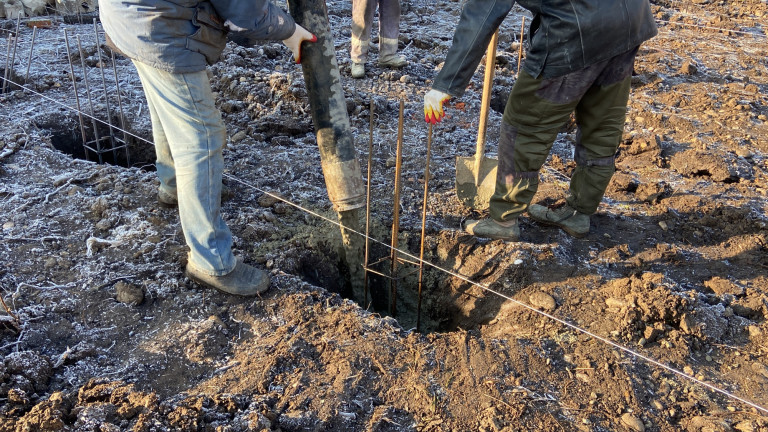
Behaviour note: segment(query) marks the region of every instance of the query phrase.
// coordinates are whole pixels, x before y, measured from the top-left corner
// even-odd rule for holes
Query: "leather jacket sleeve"
[[[486,50],[492,36],[515,4],[515,0],[469,0],[465,5],[454,35],[452,45],[447,54],[444,65],[433,83],[432,88],[456,97],[462,96]]]
[[[214,7],[224,22],[225,27],[230,31],[230,37],[237,40],[241,43],[252,44],[260,40],[283,40],[289,38],[295,30],[295,22],[289,14],[268,0],[252,0],[248,1],[238,0],[210,0]]]

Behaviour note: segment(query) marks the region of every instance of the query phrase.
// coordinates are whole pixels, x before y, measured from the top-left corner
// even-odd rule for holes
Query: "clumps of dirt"
[[[33,351],[22,351],[9,353],[0,364],[0,397],[7,397],[11,391],[18,397],[21,395],[32,395],[39,392],[42,393],[47,389],[48,383],[53,373],[53,369],[49,359]],[[26,396],[21,396],[23,400]]]
[[[616,328],[610,334],[620,337],[627,342],[633,342],[642,345],[655,342],[665,334],[674,329],[680,329],[685,313],[691,309],[690,301],[678,293],[673,292],[664,281],[664,276],[656,273],[644,273],[639,276],[635,275],[610,281],[601,289],[605,294],[606,312],[613,315]]]
[[[724,159],[720,156],[695,150],[689,150],[675,154],[670,160],[670,167],[675,171],[686,177],[709,177],[712,181],[719,182],[730,183],[738,181],[738,176],[733,169],[734,164]]]

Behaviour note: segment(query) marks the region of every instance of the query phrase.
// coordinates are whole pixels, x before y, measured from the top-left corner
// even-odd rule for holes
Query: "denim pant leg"
[[[160,189],[169,194],[175,196],[177,196],[175,170],[174,163],[169,144],[161,123],[153,104],[148,103],[152,126],[152,130],[156,156],[156,171],[160,184]]]
[[[375,11],[378,4],[378,0],[352,0],[352,17],[351,40],[350,56],[352,61],[356,63],[365,63],[367,59],[369,45],[372,29],[372,23]]]
[[[401,9],[400,0],[379,0],[379,52],[380,58],[384,58],[393,56],[397,52],[400,21]]]
[[[232,253],[232,236],[221,216],[220,200],[223,170],[223,148],[226,141],[226,132],[219,112],[215,105],[206,71],[172,74],[134,60],[150,109],[154,110],[153,129],[156,121],[165,135],[172,156],[175,173],[180,218],[186,241],[190,249],[189,264],[201,271],[214,275],[228,274],[235,267],[236,261]]]

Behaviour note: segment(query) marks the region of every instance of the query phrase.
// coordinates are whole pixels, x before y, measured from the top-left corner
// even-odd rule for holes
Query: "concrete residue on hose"
[[[364,278],[363,261],[364,239],[351,231],[361,232],[361,210],[365,205],[365,194],[362,179],[361,170],[354,145],[352,132],[341,85],[341,78],[338,66],[325,3],[317,0],[291,0],[289,4],[290,13],[298,23],[317,36],[317,42],[302,44],[302,67],[320,154],[322,167],[328,194],[340,221],[345,260],[348,267],[353,295],[356,300],[363,301],[363,284]]]

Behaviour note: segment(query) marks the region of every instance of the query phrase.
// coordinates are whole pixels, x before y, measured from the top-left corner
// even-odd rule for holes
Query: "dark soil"
[[[418,282],[415,264],[401,263],[396,314],[389,315],[390,280],[371,276],[372,303],[359,305],[350,299],[339,229],[325,189],[302,72],[279,42],[249,48],[230,44],[218,64],[210,68],[214,90],[228,128],[225,217],[235,236],[236,255],[271,273],[272,287],[262,298],[241,299],[202,288],[182,275],[187,253],[176,210],[158,206],[148,112],[136,73],[128,59],[115,60],[125,118],[120,118],[111,57],[96,52],[93,25],[57,20],[52,28],[39,30],[26,90],[14,85],[0,96],[0,246],[0,431],[561,431],[768,431],[768,140],[768,46],[765,27],[768,5],[764,0],[732,2],[683,0],[652,2],[661,33],[640,49],[617,172],[584,240],[523,218],[521,242],[486,241],[462,233],[461,220],[479,215],[461,204],[455,193],[455,157],[474,153],[484,66],[479,68],[464,98],[450,102],[447,119],[434,129],[428,204],[420,325],[417,331]],[[403,70],[379,69],[374,49],[364,81],[349,77],[350,2],[328,3],[347,104],[362,168],[367,167],[370,103],[374,103],[371,223],[372,260],[388,257],[394,211],[393,190],[399,99],[405,100],[402,185],[398,245],[410,261],[419,255],[426,141],[421,99],[444,59],[461,6],[461,2],[403,2],[401,51],[410,62]],[[488,135],[488,155],[494,158],[502,109],[515,78],[522,9],[515,8],[502,26]],[[566,128],[555,143],[534,202],[552,205],[563,201],[572,169],[575,130]],[[114,136],[129,146],[98,155],[84,152],[76,104],[130,133],[115,131],[84,118],[86,139]],[[22,25],[13,77],[24,83],[32,30]],[[68,63],[63,28],[68,30],[74,66]],[[88,105],[82,65],[87,69],[93,108]],[[75,101],[70,70],[78,77],[79,99]],[[75,35],[82,38],[83,54],[76,48]],[[98,65],[105,64],[106,80],[102,82]]]

